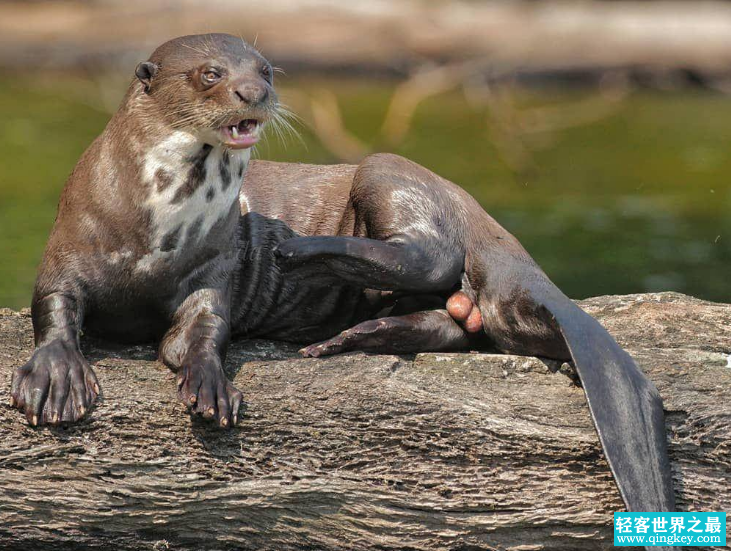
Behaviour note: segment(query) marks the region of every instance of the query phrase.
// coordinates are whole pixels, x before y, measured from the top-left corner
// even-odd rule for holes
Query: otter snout
[[[262,82],[253,82],[251,78],[245,78],[233,83],[232,84],[234,99],[249,106],[254,107],[266,102],[269,98],[269,84]]]

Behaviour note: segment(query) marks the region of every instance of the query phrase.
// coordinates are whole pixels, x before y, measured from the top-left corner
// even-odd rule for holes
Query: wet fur
[[[146,62],[141,63],[121,105],[104,130],[81,157],[63,190],[57,215],[37,277],[32,304],[36,349],[30,362],[14,371],[10,403],[23,411],[32,425],[74,422],[84,416],[97,397],[98,387],[93,372],[79,350],[80,330],[120,341],[160,340],[160,358],[179,374],[179,398],[195,412],[226,427],[236,422],[242,394],[228,382],[222,369],[230,334],[230,308],[234,274],[240,260],[235,237],[240,221],[239,182],[249,158],[249,150],[228,150],[219,128],[245,119],[267,120],[273,118],[278,105],[267,60],[239,38],[221,34],[179,37],[160,46]],[[201,76],[213,65],[223,77],[210,86]]]

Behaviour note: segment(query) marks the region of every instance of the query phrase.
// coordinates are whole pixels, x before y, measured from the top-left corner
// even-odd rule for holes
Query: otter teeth
[[[240,140],[244,138],[250,138],[255,139],[257,136],[260,128],[259,121],[255,119],[245,119],[236,124],[230,125],[227,128],[228,133],[233,140],[238,142]]]

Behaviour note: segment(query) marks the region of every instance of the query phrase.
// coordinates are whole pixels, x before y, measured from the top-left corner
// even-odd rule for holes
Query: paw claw
[[[37,348],[29,362],[15,371],[10,403],[24,412],[29,425],[35,427],[46,424],[58,424],[63,421],[73,422],[88,412],[96,397],[92,392],[96,382],[93,371],[75,344],[60,340],[54,340]],[[59,411],[59,407],[63,410],[63,403],[67,404],[67,413]],[[69,419],[64,419],[65,414]]]
[[[215,422],[216,426],[227,428],[236,423],[232,415],[241,403],[242,395],[231,383],[227,378],[222,368],[220,358],[216,354],[205,351],[200,352],[189,352],[184,362],[181,374],[178,380],[179,388],[179,399],[188,406],[190,413],[198,415],[209,421]]]
[[[316,358],[320,356],[320,352],[317,346],[309,346],[308,347],[301,349],[300,352],[303,356],[303,357],[307,357]]]

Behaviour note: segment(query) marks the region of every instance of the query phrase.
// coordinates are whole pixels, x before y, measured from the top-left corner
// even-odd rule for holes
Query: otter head
[[[157,48],[148,60],[139,64],[135,72],[139,83],[136,91],[173,129],[189,131],[212,145],[220,144],[228,148],[243,149],[253,146],[259,139],[263,127],[277,109],[277,99],[273,86],[273,71],[269,62],[255,49],[240,38],[225,34],[206,34],[180,37],[169,41]]]

